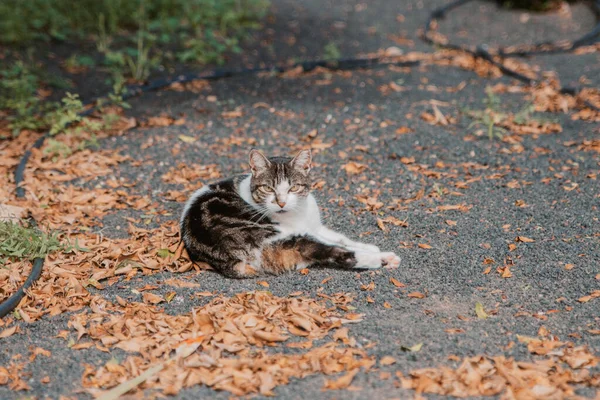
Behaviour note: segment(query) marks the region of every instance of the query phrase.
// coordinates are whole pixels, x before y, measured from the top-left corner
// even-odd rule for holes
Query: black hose
[[[33,264],[31,272],[24,284],[13,294],[7,299],[3,301],[0,305],[0,318],[1,318],[10,313],[14,309],[15,309],[21,300],[25,295],[25,291],[41,276],[44,259],[42,258],[34,258]]]
[[[491,53],[486,44],[479,45],[474,49],[470,47],[451,43],[442,43],[433,39],[430,35],[434,22],[444,18],[451,11],[473,0],[456,0],[450,3],[436,9],[431,13],[425,25],[422,38],[427,43],[448,49],[462,51],[470,54],[473,56],[487,61],[498,68],[503,74],[514,78],[531,86],[541,82],[528,77],[508,67],[494,59],[494,55],[501,57],[514,56],[523,57],[541,54],[554,54],[571,52],[578,48],[596,42],[600,34],[600,0],[594,0],[591,4],[592,11],[596,14],[597,23],[593,29],[579,38],[573,41],[567,46],[561,46],[553,42],[547,42],[537,43],[530,46],[530,50],[511,50],[504,48],[500,48]],[[563,94],[576,95],[583,89],[579,87],[560,87],[559,92]],[[585,106],[600,112],[600,108],[584,100]]]
[[[300,62],[288,67],[280,66],[249,68],[234,70],[217,69],[209,73],[193,73],[180,75],[174,78],[161,78],[144,85],[128,86],[122,96],[124,100],[152,91],[166,87],[174,83],[184,83],[196,80],[214,80],[269,71],[280,73],[301,67],[304,72],[309,72],[319,67],[326,67],[333,70],[347,70],[371,68],[394,65],[411,67],[419,65],[421,61],[384,62],[378,58],[366,58],[364,59],[343,59],[331,61],[321,60]],[[431,12],[425,26],[423,38],[428,43],[449,49],[463,51],[490,62],[501,70],[505,74],[531,85],[537,82],[513,70],[496,61],[484,45],[474,49],[450,43],[442,44],[435,41],[428,36],[432,29],[433,22],[444,18],[448,12],[472,0],[457,0]],[[511,51],[500,49],[497,54],[504,56],[510,55],[521,56],[554,52],[567,52],[592,42],[600,35],[600,22],[591,32],[574,41],[568,48],[542,49],[544,47],[557,47],[550,43],[542,43],[531,46],[541,50],[519,51]],[[41,257],[33,260],[32,271],[23,285],[11,296],[0,304],[0,318],[4,317],[14,309],[25,295],[25,291],[40,277],[44,261]],[[25,195],[25,190],[22,186],[26,166],[31,154],[32,149],[39,149],[50,134],[49,131],[35,141],[31,149],[26,151],[15,169],[16,196],[22,199]],[[88,108],[78,116],[91,115],[96,109],[96,99],[88,104]],[[561,93],[572,94],[578,93],[579,89],[566,87],[561,89]],[[600,15],[600,0],[594,0],[593,6],[596,13]],[[592,108],[598,108],[586,102]]]

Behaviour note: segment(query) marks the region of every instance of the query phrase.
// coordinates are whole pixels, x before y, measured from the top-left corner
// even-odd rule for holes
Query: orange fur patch
[[[263,269],[267,272],[278,275],[296,268],[296,266],[306,261],[298,249],[293,248],[291,249],[283,249],[277,246],[275,247],[268,247],[263,250],[262,255],[262,263]]]
[[[244,262],[242,262],[235,265],[234,268],[239,275],[243,277],[249,277],[258,275],[258,271],[252,266]]]

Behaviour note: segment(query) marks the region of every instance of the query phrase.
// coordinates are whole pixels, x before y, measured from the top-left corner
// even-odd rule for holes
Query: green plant
[[[97,36],[96,41],[97,50],[102,53],[105,53],[109,51],[109,48],[112,41],[110,36],[107,32],[106,25],[106,19],[104,13],[100,12],[98,16],[98,32]]]
[[[184,23],[188,29],[181,31],[180,38],[184,44],[184,49],[179,52],[178,57],[181,61],[195,61],[205,63],[214,62],[223,63],[223,53],[227,51],[240,52],[239,39],[245,30],[258,27],[257,20],[263,17],[270,2],[263,0],[191,0],[180,2],[185,19]]]
[[[498,125],[504,119],[506,115],[500,113],[496,113],[489,109],[485,109],[487,110],[470,111],[469,114],[475,120],[468,126],[468,130],[474,127],[481,126],[486,129],[488,138],[493,141],[494,137],[501,139],[503,138],[503,135],[508,131],[506,129]]]
[[[329,42],[324,48],[324,59],[328,61],[332,61],[337,60],[341,57],[341,52],[338,47],[334,42]]]
[[[66,61],[65,59],[65,65],[67,68],[74,69],[93,67],[95,65],[95,61],[92,57],[85,55],[72,54]]]
[[[72,149],[65,143],[52,138],[47,138],[45,146],[43,152],[44,155],[51,156],[55,162],[59,158],[63,158],[68,156],[73,153]]]
[[[0,266],[5,265],[8,260],[15,259],[26,259],[43,258],[50,252],[66,250],[66,248],[59,239],[59,234],[56,232],[47,233],[43,232],[37,228],[29,226],[23,226],[17,223],[12,222],[0,221]]]
[[[508,115],[500,111],[501,100],[493,91],[489,86],[485,88],[486,97],[483,101],[486,109],[478,110],[464,110],[465,113],[474,120],[468,127],[468,129],[475,127],[482,127],[486,130],[488,138],[492,141],[495,137],[501,139],[502,139],[507,130],[499,125],[500,123],[506,119]]]
[[[115,40],[115,36],[126,38],[131,31],[143,33],[136,35],[136,47],[122,56],[133,77],[146,75],[146,63],[153,58],[155,42],[166,44],[180,39],[184,46],[178,50],[178,57],[185,61],[208,62],[221,62],[224,51],[239,51],[239,40],[246,30],[258,27],[257,21],[264,16],[269,4],[268,0],[118,0],[26,0],[5,0],[0,3],[0,42],[22,44],[35,40],[64,39],[82,39],[94,34],[98,51],[108,54],[114,43],[122,43],[122,40]]]
[[[123,100],[126,93],[125,83],[124,79],[122,75],[115,75],[113,79],[113,88],[112,92],[108,94],[108,99],[100,99],[98,106],[101,110],[105,104],[109,104],[126,109],[131,108],[130,104]]]
[[[4,109],[9,111],[8,119],[14,136],[22,129],[37,129],[37,124],[33,110],[37,108],[39,104],[39,100],[36,93],[39,83],[38,77],[21,61],[17,61],[7,69],[0,71],[0,109]]]
[[[501,99],[492,91],[490,87],[486,87],[486,97],[483,101],[485,108],[478,110],[463,109],[463,113],[473,119],[473,122],[468,126],[468,130],[474,127],[481,127],[485,129],[490,140],[497,138],[502,139],[504,134],[518,126],[533,125],[542,125],[545,123],[557,123],[556,119],[549,118],[535,115],[535,106],[532,104],[527,104],[514,114],[508,112],[504,112],[501,108]]]
[[[50,135],[56,135],[63,132],[72,123],[81,121],[80,113],[84,110],[83,105],[77,94],[72,94],[67,92],[66,96],[61,101],[62,105],[59,106],[54,110],[46,115],[45,118],[50,128]]]

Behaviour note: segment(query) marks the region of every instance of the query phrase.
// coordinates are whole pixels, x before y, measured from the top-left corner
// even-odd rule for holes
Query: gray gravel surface
[[[447,356],[500,355],[525,360],[532,359],[524,345],[506,346],[520,335],[535,336],[542,324],[554,335],[600,352],[600,337],[588,334],[588,330],[600,328],[599,300],[581,304],[576,299],[600,288],[600,253],[600,184],[590,176],[600,175],[600,154],[564,144],[599,138],[598,125],[572,120],[569,115],[545,114],[541,117],[558,120],[563,129],[562,133],[521,137],[520,149],[513,144],[474,135],[477,129],[460,110],[483,108],[485,86],[510,80],[491,81],[452,67],[431,66],[426,68],[373,70],[283,78],[272,76],[234,78],[213,83],[202,93],[164,91],[133,100],[131,114],[141,119],[160,114],[186,118],[184,125],[138,129],[102,142],[100,146],[128,154],[142,165],[123,163],[113,176],[138,184],[130,190],[151,195],[177,219],[183,205],[164,200],[165,191],[182,188],[162,182],[161,175],[179,164],[217,164],[224,176],[241,172],[251,145],[271,154],[288,154],[300,146],[332,145],[315,153],[315,178],[326,182],[316,193],[328,225],[355,238],[373,243],[387,251],[395,251],[402,259],[401,268],[360,273],[316,268],[307,275],[296,273],[266,278],[274,295],[285,296],[299,289],[312,298],[319,293],[352,292],[359,312],[365,314],[364,322],[352,326],[350,332],[360,343],[377,342],[368,352],[377,357],[392,355],[398,363],[381,369],[393,372],[440,365],[456,366]],[[398,30],[396,15],[404,15],[407,32],[419,47],[414,31],[427,14],[422,2],[370,2],[364,11],[359,2],[274,1],[273,9],[282,32],[298,32],[297,43],[304,43],[305,54],[276,41],[277,55],[315,55],[323,31],[353,55],[353,48],[375,50],[389,44],[387,36]],[[0,398],[13,399],[29,396],[57,398],[62,394],[85,398],[79,391],[84,363],[100,366],[112,357],[124,357],[119,351],[108,354],[92,350],[70,351],[56,334],[67,327],[69,314],[20,326],[24,333],[1,340],[0,366],[17,353],[27,355],[32,344],[52,351],[52,359],[40,357],[26,368],[33,391],[19,395],[0,385]],[[274,391],[280,398],[405,398],[413,396],[373,373],[360,373],[353,383],[361,391],[322,392],[323,376],[297,380]],[[211,272],[185,274],[203,286],[198,289],[176,289],[182,300],[165,306],[167,313],[184,313],[201,304],[189,297],[195,291],[209,290],[228,295],[261,288],[256,279],[229,280]],[[118,284],[97,293],[111,300],[117,295],[130,300],[142,299],[130,290],[167,279],[169,274],[161,273]],[[124,217],[141,217],[137,210],[120,210],[102,219],[104,236],[127,237]],[[418,116],[425,111],[432,112],[431,100],[439,101],[441,111],[458,119],[449,126],[429,125]],[[501,38],[508,20],[502,19],[488,31],[471,21],[465,40],[475,40],[482,35]],[[583,72],[576,67],[591,61],[590,70],[598,74],[598,55],[588,55],[586,61],[571,57],[573,68],[564,67],[564,80],[577,81]],[[181,392],[180,399],[229,398],[227,394],[196,386]],[[552,29],[536,16],[533,30],[519,30],[518,39],[537,41]],[[375,212],[368,211],[355,197],[361,193],[376,194],[384,206]],[[520,95],[502,94],[502,108],[517,112],[527,104]],[[389,233],[379,230],[375,219],[389,216],[408,221],[408,227],[389,226]],[[364,174],[350,176],[340,167],[351,161],[368,165]],[[491,317],[482,321],[475,316],[475,303],[480,301]],[[495,269],[512,262],[512,278],[502,278]],[[223,119],[220,113],[240,108],[241,118]],[[424,343],[419,353],[404,353],[400,347]],[[407,90],[382,92],[382,87],[393,81]],[[543,57],[552,66],[564,63],[565,56]],[[441,211],[439,206],[464,204],[464,210]],[[484,274],[486,257],[494,260],[490,274]],[[197,138],[191,145],[179,140],[179,134]],[[422,299],[409,298],[406,294],[419,291],[427,295]],[[534,243],[514,243],[517,236],[532,238]],[[464,89],[456,93],[445,91],[465,81]],[[389,282],[391,276],[406,285],[398,289]],[[110,175],[87,184],[103,186]],[[374,291],[361,291],[361,285],[375,283]],[[319,130],[316,140],[306,137],[313,128]],[[412,133],[396,134],[397,128],[410,127]],[[377,34],[369,35],[366,26],[378,26]],[[481,4],[470,12],[485,11],[490,6]],[[463,329],[463,334],[448,334],[447,329]],[[405,202],[422,191],[422,199]],[[39,383],[48,374],[51,383]],[[430,249],[419,248],[417,244],[430,244]],[[578,24],[593,24],[584,17]],[[457,28],[450,22],[448,35]]]

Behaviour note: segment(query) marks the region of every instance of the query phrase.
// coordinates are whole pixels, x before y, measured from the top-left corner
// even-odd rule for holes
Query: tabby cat
[[[317,203],[310,191],[311,187],[310,175],[312,158],[310,150],[302,150],[293,159],[288,157],[266,157],[257,150],[252,150],[249,157],[251,173],[232,177],[203,187],[195,192],[185,205],[180,224],[182,238],[190,259],[207,263],[216,270],[229,277],[244,278],[264,273],[277,274],[314,265],[331,266],[346,269],[375,269],[383,266],[398,267],[400,260],[393,252],[381,252],[377,246],[352,241],[342,234],[332,231],[323,225]]]

